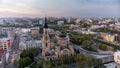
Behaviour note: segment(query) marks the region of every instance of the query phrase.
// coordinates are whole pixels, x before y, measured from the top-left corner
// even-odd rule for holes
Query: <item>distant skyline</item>
[[[120,17],[120,0],[0,0],[0,17],[31,17],[46,16],[44,15],[50,16],[54,16],[59,17],[63,16],[68,17],[72,16],[73,17]]]

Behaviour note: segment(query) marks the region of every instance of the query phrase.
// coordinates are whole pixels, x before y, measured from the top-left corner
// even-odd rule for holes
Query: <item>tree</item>
[[[86,66],[86,56],[85,55],[81,53],[82,54],[78,54],[76,58],[76,60],[78,63],[78,67],[81,68],[85,68]]]
[[[23,61],[22,59],[19,59],[18,66],[18,68],[24,68]]]
[[[105,51],[108,50],[107,45],[100,43],[98,43],[99,50],[100,49]]]
[[[23,62],[24,66],[27,66],[31,64],[32,62],[32,60],[28,57],[24,58],[23,57]]]
[[[100,59],[96,59],[95,63],[95,67],[93,68],[104,68],[104,64],[102,64],[102,60]]]
[[[92,56],[88,57],[87,58],[87,63],[86,63],[89,68],[92,68],[93,64],[94,66],[94,62],[95,58]]]
[[[85,54],[81,53],[82,54],[78,54],[76,58],[76,62],[78,63],[78,68],[92,68],[94,64],[94,62],[96,59],[92,56],[86,56]]]
[[[61,68],[67,68],[67,65],[63,64],[62,63]]]
[[[26,66],[30,65],[32,62],[32,60],[28,57],[24,58],[23,59],[21,58],[20,58],[18,66],[20,68],[24,68]]]
[[[48,61],[50,60],[46,61],[46,68],[52,68],[52,65],[50,61]]]
[[[40,60],[37,64],[37,68],[43,68],[43,62],[41,61]]]
[[[23,58],[28,57],[33,61],[34,61],[34,57],[38,55],[39,53],[38,54],[39,51],[35,48],[32,48],[24,50],[20,53],[20,57]]]

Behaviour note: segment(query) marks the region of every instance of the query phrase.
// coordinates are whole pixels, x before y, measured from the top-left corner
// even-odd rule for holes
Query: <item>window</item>
[[[8,48],[3,48],[6,50]]]
[[[46,46],[47,48],[47,44],[46,42]]]

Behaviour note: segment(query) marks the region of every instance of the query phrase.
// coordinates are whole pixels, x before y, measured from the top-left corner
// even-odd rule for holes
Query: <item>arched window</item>
[[[45,32],[46,36],[47,34],[47,29]]]
[[[46,46],[47,48],[47,44],[46,42]]]
[[[63,53],[65,55],[67,55],[68,54],[68,50],[64,50]]]

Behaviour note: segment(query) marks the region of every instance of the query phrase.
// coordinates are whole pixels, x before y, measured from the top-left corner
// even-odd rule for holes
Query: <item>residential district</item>
[[[79,18],[67,17],[69,18],[64,17],[58,18],[54,17],[36,18],[22,17],[24,18],[0,18],[0,68],[120,68],[120,22],[120,18]]]

